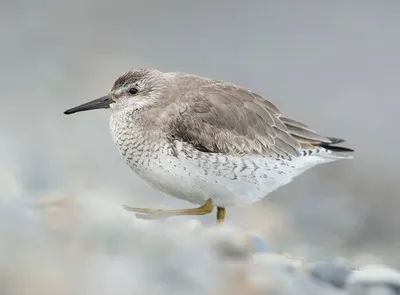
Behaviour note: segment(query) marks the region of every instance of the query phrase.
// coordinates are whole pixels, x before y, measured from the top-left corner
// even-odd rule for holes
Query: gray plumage
[[[110,122],[111,133],[125,161],[138,175],[157,188],[179,198],[200,204],[210,197],[216,205],[224,206],[249,204],[264,197],[273,190],[290,182],[295,176],[316,165],[344,158],[352,158],[342,153],[353,150],[333,145],[344,141],[337,138],[322,136],[303,123],[284,116],[274,104],[253,92],[233,84],[183,73],[164,73],[157,70],[133,70],[125,73],[117,79],[106,98],[112,111]],[[71,113],[80,110],[72,109],[65,113]]]

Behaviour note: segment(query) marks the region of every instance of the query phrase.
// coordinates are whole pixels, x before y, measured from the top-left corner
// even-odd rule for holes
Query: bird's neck
[[[153,118],[151,112],[148,110],[141,110],[140,113],[132,110],[127,111],[113,112],[110,119],[110,130],[115,143],[118,145],[124,144],[124,145],[128,144],[133,146],[141,143],[146,144],[159,142],[166,140],[164,132],[160,126],[158,126],[158,121]]]

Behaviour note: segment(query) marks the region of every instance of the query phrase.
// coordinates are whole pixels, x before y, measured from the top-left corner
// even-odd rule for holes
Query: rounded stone
[[[387,294],[400,294],[400,273],[397,271],[383,265],[367,265],[359,270],[354,272],[348,277],[347,282],[347,288],[351,294],[370,294],[369,292],[373,289],[379,287],[379,289],[385,290],[387,291],[379,291],[383,294],[382,292],[386,292]],[[390,291],[391,293],[387,293]]]
[[[351,274],[352,268],[350,264],[346,260],[342,259],[335,259],[331,260],[326,260],[313,262],[308,264],[306,268],[311,275],[313,277],[325,283],[327,283],[337,288],[344,288],[346,281],[347,277]]]
[[[215,227],[204,230],[204,235],[214,247],[217,253],[223,257],[236,259],[237,258],[245,258],[251,256],[250,247],[250,240],[241,230],[234,228],[221,226],[223,227]]]
[[[247,234],[245,235],[249,238],[250,242],[250,250],[252,253],[267,252],[273,252],[274,250],[264,239],[262,236],[255,232],[249,231],[244,233]]]

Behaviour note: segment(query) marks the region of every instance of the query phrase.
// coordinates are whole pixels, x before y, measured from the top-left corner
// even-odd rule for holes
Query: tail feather
[[[345,142],[345,140],[340,138],[330,137],[326,137],[332,142],[329,144],[336,144],[340,143]]]
[[[340,146],[335,146],[335,144],[342,143],[346,141],[343,139],[331,137],[327,137],[331,142],[332,143],[327,143],[323,142],[318,144],[318,146],[322,147],[333,152],[354,152],[355,150],[346,147]]]
[[[339,146],[334,146],[327,144],[320,144],[319,146],[331,151],[336,152],[354,152],[355,150],[345,147]]]
[[[316,147],[321,147],[329,151],[341,153],[342,152],[354,152],[354,150],[349,148],[335,145],[337,144],[345,142],[345,140],[340,138],[323,136],[320,135],[311,129],[306,125],[300,122],[294,120],[287,117],[281,116],[280,119],[285,125],[289,133],[300,145],[301,149],[306,150],[310,150]]]

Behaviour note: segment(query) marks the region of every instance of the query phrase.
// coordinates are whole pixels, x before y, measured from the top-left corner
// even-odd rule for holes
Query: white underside
[[[238,163],[237,167],[233,165],[210,164],[205,161],[201,162],[194,162],[181,155],[177,157],[165,155],[156,159],[148,159],[140,169],[132,168],[138,175],[155,188],[159,189],[172,196],[197,204],[203,204],[208,198],[212,199],[215,206],[243,206],[251,204],[264,198],[270,193],[280,187],[287,184],[295,177],[307,170],[317,165],[333,161],[339,159],[335,157],[308,156],[298,158],[292,161],[278,161],[268,157],[254,156],[248,156],[244,158],[227,157],[223,156],[224,161],[228,160],[234,163]],[[244,170],[243,163],[247,163]],[[254,165],[258,166],[256,170]]]

